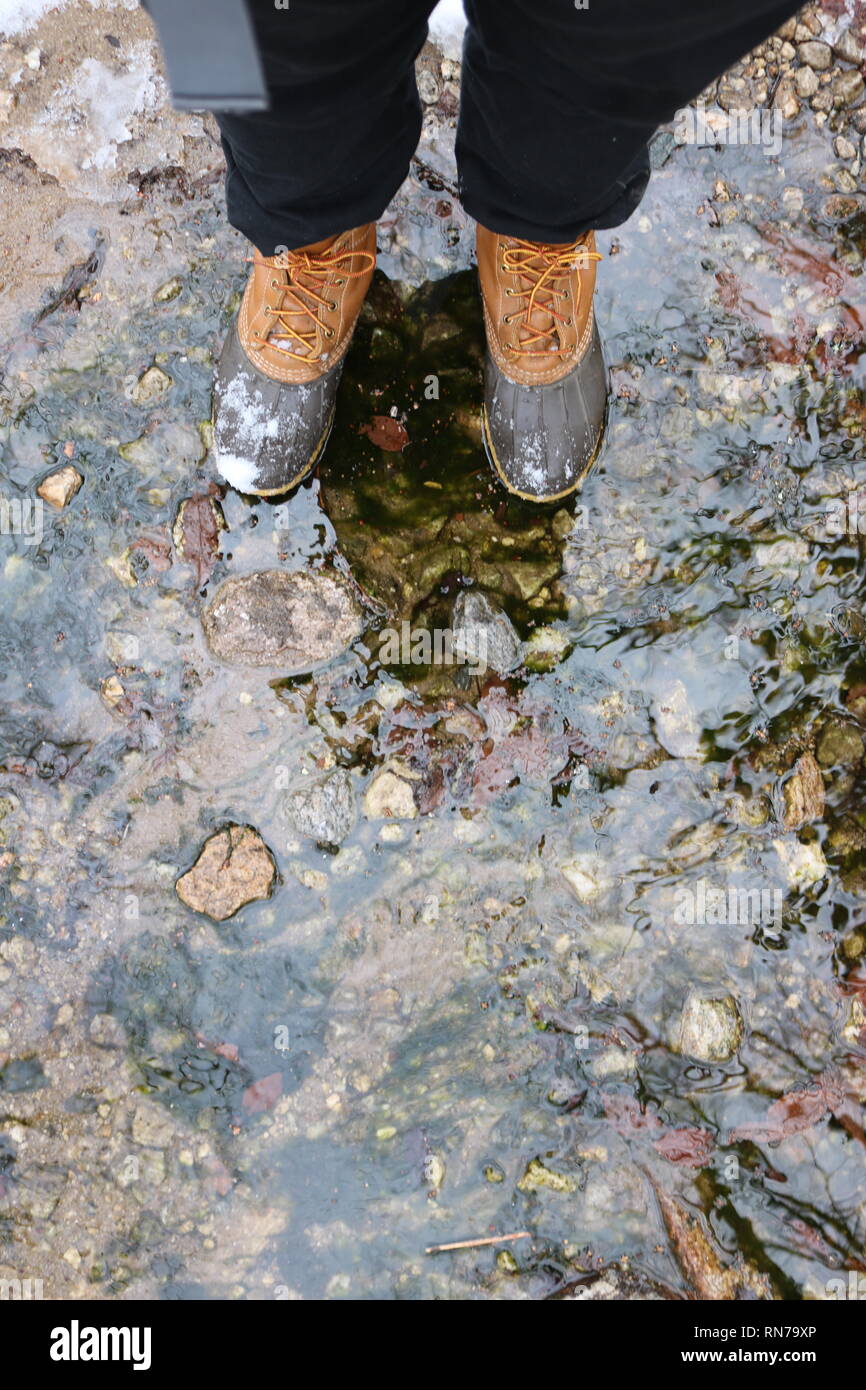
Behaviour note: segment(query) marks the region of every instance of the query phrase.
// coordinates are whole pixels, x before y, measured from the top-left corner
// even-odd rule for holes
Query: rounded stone
[[[817,760],[822,767],[830,767],[838,765],[856,765],[863,757],[863,740],[858,730],[849,724],[840,721],[831,723],[822,732],[817,748]]]
[[[738,1005],[729,993],[712,998],[693,991],[687,999],[680,1019],[677,1042],[679,1052],[698,1061],[707,1062],[725,1062],[734,1055],[741,1043],[744,1029]]]
[[[318,782],[290,793],[284,803],[284,816],[299,833],[321,844],[339,845],[352,831],[356,818],[356,795],[351,775],[346,769],[340,768]]]
[[[800,62],[817,71],[827,71],[832,65],[832,51],[828,44],[818,41],[811,40],[800,44],[797,51]]]
[[[270,894],[276,877],[276,867],[272,854],[256,830],[249,826],[231,824],[208,838],[205,842],[193,867],[176,881],[176,893],[186,905],[216,921],[225,921],[251,901],[267,898]]]
[[[208,645],[215,656],[228,663],[248,666],[277,668],[290,675],[307,673],[335,659],[363,632],[363,617],[350,584],[335,572],[269,570],[226,580],[219,588],[201,618]]]
[[[418,813],[412,789],[408,782],[388,768],[378,773],[369,786],[364,797],[364,814],[369,819],[414,819]]]

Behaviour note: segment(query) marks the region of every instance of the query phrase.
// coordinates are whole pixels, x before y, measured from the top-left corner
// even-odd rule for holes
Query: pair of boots
[[[600,448],[607,396],[607,377],[592,305],[597,255],[592,231],[568,245],[547,245],[499,235],[478,226],[477,255],[488,347],[484,386],[483,435],[489,462],[508,491],[538,503],[562,499],[580,486]],[[296,486],[314,468],[325,448],[333,423],[337,391],[345,357],[376,263],[376,226],[369,224],[308,246],[268,258],[257,253],[237,318],[229,332],[217,371],[214,403],[215,447],[220,471],[228,483],[244,493],[275,497]]]

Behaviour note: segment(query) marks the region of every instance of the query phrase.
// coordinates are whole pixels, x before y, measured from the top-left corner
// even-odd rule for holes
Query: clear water
[[[641,1290],[680,1296],[697,1285],[657,1194],[704,1224],[709,1261],[779,1297],[823,1296],[828,1280],[863,1266],[862,1048],[857,1032],[866,835],[859,762],[827,766],[824,818],[799,832],[782,830],[782,779],[835,717],[857,729],[864,714],[860,534],[822,532],[820,514],[862,482],[862,214],[831,204],[806,134],[786,144],[783,167],[756,148],[672,152],[631,223],[602,237],[598,311],[614,386],[606,449],[581,498],[567,508],[532,509],[504,496],[491,479],[476,434],[483,335],[471,269],[412,290],[380,277],[348,362],[336,431],[318,478],[278,507],[227,494],[224,550],[207,593],[225,576],[342,552],[384,614],[436,626],[461,582],[482,582],[527,637],[541,625],[561,634],[563,657],[550,672],[480,681],[450,668],[379,670],[375,632],[316,678],[271,684],[260,672],[221,668],[203,645],[193,569],[149,567],[141,539],[165,540],[180,501],[216,474],[207,447],[211,366],[243,278],[240,242],[211,203],[187,202],[155,218],[133,214],[126,243],[109,245],[89,298],[20,328],[2,377],[3,495],[24,498],[72,443],[85,486],[62,514],[46,513],[43,539],[1,535],[0,792],[4,797],[0,953],[0,1263],[88,1297],[544,1298],[609,1265]],[[285,792],[333,765],[352,767],[360,785],[390,756],[410,761],[431,809],[399,830],[363,819],[336,857],[299,840],[280,813]],[[208,832],[228,820],[254,823],[275,853],[282,880],[274,896],[217,927],[185,909],[173,891]],[[698,1064],[676,1050],[678,1020],[692,989],[734,996],[746,1031],[730,1061]],[[782,920],[692,926],[677,920],[678,893],[701,883],[784,893]],[[773,1101],[830,1073],[848,1101],[773,1139],[732,1138],[735,1127],[764,1122]],[[403,454],[380,452],[358,427],[396,407],[411,437]],[[684,1126],[709,1131],[698,1167],[670,1161],[655,1141]],[[129,388],[156,361],[173,381],[163,399],[138,407]],[[427,1256],[428,1245],[518,1231],[528,1239]],[[270,1109],[250,1115],[245,1090],[279,1072],[282,1095]],[[427,254],[448,229],[421,216],[406,255]],[[156,1144],[134,1142],[138,1107],[169,1126]],[[99,689],[116,673],[134,712],[111,712]],[[152,296],[176,274],[182,287],[173,299]],[[561,869],[577,865],[581,901]]]

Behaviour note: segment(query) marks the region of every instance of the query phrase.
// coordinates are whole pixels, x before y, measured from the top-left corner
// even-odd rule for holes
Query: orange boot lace
[[[574,271],[603,259],[601,253],[587,250],[582,237],[567,245],[548,245],[515,238],[514,245],[503,248],[501,270],[518,276],[523,284],[520,290],[506,289],[506,296],[523,300],[520,306],[504,318],[506,325],[517,321],[520,334],[520,345],[504,344],[516,356],[539,357],[562,354],[557,325],[570,326],[580,307],[581,281],[576,278],[573,310],[567,315],[561,311],[560,301],[568,301],[571,296],[570,284],[562,285],[563,280],[569,282]],[[533,316],[540,312],[541,323],[533,322]]]
[[[275,321],[268,333],[256,335],[261,342],[269,341],[278,350],[307,359],[328,355],[323,340],[334,338],[334,331],[319,319],[320,310],[334,313],[338,307],[337,303],[324,297],[322,293],[329,278],[335,270],[341,271],[334,281],[334,287],[342,287],[347,281],[365,276],[375,267],[376,258],[368,252],[329,249],[319,252],[302,250],[283,252],[271,259],[257,254],[245,259],[258,267],[264,267],[273,272],[269,287],[279,295],[277,305],[266,305],[264,313]],[[361,268],[351,269],[352,261],[362,261]]]

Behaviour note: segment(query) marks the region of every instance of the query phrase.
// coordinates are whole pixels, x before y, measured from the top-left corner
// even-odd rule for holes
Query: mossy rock
[[[477,425],[481,407],[484,330],[476,276],[468,272],[428,284],[407,296],[378,274],[367,301],[347,360],[335,430],[320,468],[324,505],[333,523],[339,543],[362,587],[388,610],[389,621],[401,620],[434,603],[455,579],[483,586],[510,616],[523,636],[533,627],[566,616],[557,582],[574,506],[537,507],[510,496],[495,479],[484,454]],[[375,417],[394,413],[403,424],[409,439],[403,448],[383,449],[363,431]]]
[[[840,720],[832,720],[823,731],[817,744],[817,759],[822,767],[843,766],[851,766],[859,763],[863,755],[863,739],[861,733],[852,725]]]

